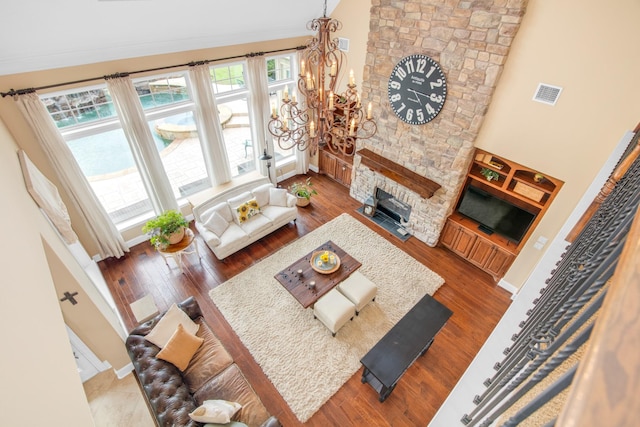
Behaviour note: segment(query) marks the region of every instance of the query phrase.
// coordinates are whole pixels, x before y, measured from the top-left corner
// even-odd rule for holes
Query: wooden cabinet
[[[319,152],[319,171],[345,186],[350,187],[351,183],[352,167],[352,157],[347,158],[331,152],[327,150],[321,149]]]
[[[496,281],[501,278],[515,259],[516,254],[510,252],[502,248],[499,242],[495,242],[481,235],[472,228],[474,225],[471,220],[467,220],[463,218],[449,218],[446,223],[440,238],[441,244],[460,256],[492,275]]]
[[[548,175],[483,150],[477,149],[470,167],[465,184],[461,190],[461,196],[470,185],[535,214],[535,218],[523,237],[517,243],[497,233],[490,234],[482,231],[480,224],[456,211],[448,218],[440,237],[440,243],[455,253],[492,275],[497,280],[502,278],[530,236],[564,183]]]

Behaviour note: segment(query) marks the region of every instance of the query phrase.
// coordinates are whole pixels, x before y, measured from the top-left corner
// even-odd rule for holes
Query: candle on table
[[[349,79],[349,85],[355,85],[355,82],[354,73],[353,69],[350,70]]]

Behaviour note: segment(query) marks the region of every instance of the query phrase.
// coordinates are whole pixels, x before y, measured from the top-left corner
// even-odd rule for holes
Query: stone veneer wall
[[[449,0],[372,0],[363,87],[363,100],[372,101],[376,107],[377,134],[371,139],[359,142],[358,149],[365,147],[409,169],[438,183],[443,187],[429,199],[424,199],[410,190],[360,165],[360,156],[355,156],[350,195],[363,202],[377,186],[413,206],[408,227],[415,237],[431,246],[436,244],[446,219],[450,214],[472,158],[474,143],[506,60],[511,45],[525,11],[528,0],[481,0],[477,1]],[[388,78],[394,66],[402,57],[416,53],[425,54],[439,62],[447,79],[447,98],[443,109],[435,119],[424,125],[408,125],[397,118],[390,108],[387,93]]]

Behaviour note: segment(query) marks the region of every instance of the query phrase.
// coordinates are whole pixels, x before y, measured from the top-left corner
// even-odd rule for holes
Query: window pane
[[[69,141],[67,143],[80,167],[87,178],[97,197],[109,215],[116,224],[151,211],[152,207],[135,164],[127,141],[122,128]]]
[[[254,145],[252,140],[247,97],[240,98],[242,99],[224,102],[219,100],[218,105],[220,112],[220,117],[223,128],[223,136],[229,160],[232,177],[234,177],[256,170]]]
[[[293,58],[290,54],[286,56],[273,57],[267,59],[267,65],[268,81],[270,84],[285,80],[291,81],[292,73],[292,64]]]
[[[105,87],[99,89],[87,90],[41,98],[48,111],[58,128],[65,128],[71,126],[98,121],[107,118],[115,117],[116,113],[110,97]]]
[[[211,68],[211,73],[214,91],[217,94],[227,93],[244,89],[246,89],[244,74],[244,64],[238,63],[234,64],[212,67]]]
[[[186,76],[179,74],[177,75],[167,76],[160,78],[156,78],[133,82],[144,110],[149,109],[165,105],[178,103],[190,99],[186,84]]]
[[[192,112],[184,112],[148,122],[160,154],[163,165],[176,198],[183,198],[210,187],[202,150],[194,118]]]

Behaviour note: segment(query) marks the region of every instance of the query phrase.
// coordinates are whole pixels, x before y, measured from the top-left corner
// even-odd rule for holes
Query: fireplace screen
[[[377,187],[374,194],[377,201],[377,209],[395,220],[399,222],[408,222],[411,211],[411,207],[410,205],[399,200],[387,192]]]

